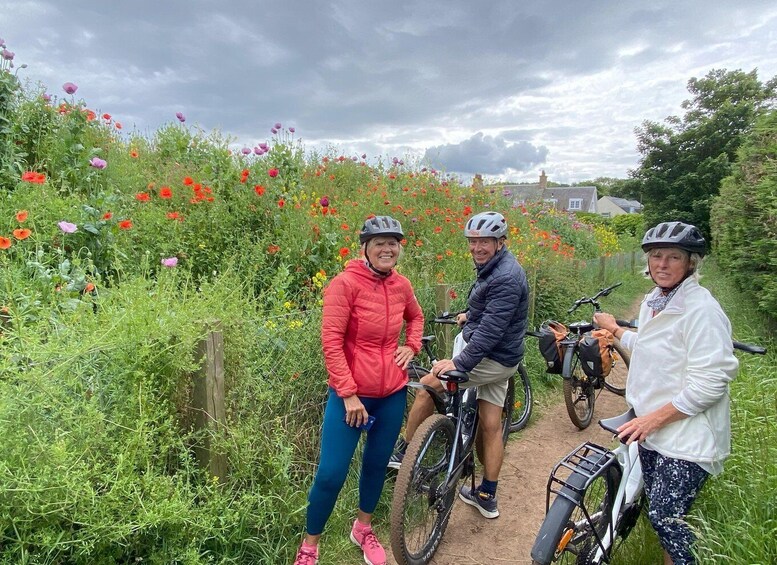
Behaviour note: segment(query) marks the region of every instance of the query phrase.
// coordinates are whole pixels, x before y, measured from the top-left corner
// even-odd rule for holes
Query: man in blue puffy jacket
[[[484,470],[482,483],[474,490],[467,486],[461,488],[460,499],[478,509],[485,518],[498,518],[496,490],[504,452],[502,437],[501,416],[510,377],[515,374],[524,352],[524,337],[528,322],[528,286],[525,272],[516,259],[506,248],[507,224],[501,213],[489,211],[477,214],[468,220],[464,232],[478,277],[469,294],[467,311],[456,319],[462,327],[466,346],[454,359],[441,359],[421,381],[442,391],[444,386],[437,376],[451,370],[468,372],[470,379],[464,386],[477,386],[480,431],[483,441],[480,456]],[[406,428],[407,442],[411,441],[419,425],[435,411],[429,394],[419,389],[408,419]],[[388,465],[397,468],[401,465],[401,445],[399,450]]]

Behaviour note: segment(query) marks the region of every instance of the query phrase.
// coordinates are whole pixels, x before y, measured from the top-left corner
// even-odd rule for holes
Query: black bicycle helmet
[[[672,222],[663,222],[648,230],[643,237],[641,247],[646,252],[652,248],[663,247],[678,247],[690,253],[696,253],[703,257],[706,251],[706,242],[700,231],[695,226],[677,221]]]
[[[394,237],[398,240],[404,239],[404,236],[401,225],[397,220],[389,216],[374,216],[366,220],[361,230],[359,238],[362,245],[371,239],[378,236],[387,236]]]
[[[498,212],[486,211],[473,216],[468,220],[464,230],[465,237],[493,237],[498,239],[507,236],[508,227],[504,216]]]

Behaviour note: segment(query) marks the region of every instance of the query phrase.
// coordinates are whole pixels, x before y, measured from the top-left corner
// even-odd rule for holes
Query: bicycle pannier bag
[[[584,372],[590,377],[605,377],[609,375],[612,367],[611,347],[614,339],[612,333],[607,330],[601,329],[597,329],[586,334],[581,340],[578,345],[579,356]]]
[[[554,321],[548,321],[543,323],[539,329],[539,339],[538,339],[540,351],[546,362],[546,369],[548,373],[555,374],[561,374],[562,370],[562,365],[560,341],[566,337],[568,332],[566,327],[561,323]]]

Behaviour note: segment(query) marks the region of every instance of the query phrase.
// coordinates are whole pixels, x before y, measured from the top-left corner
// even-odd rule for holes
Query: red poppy
[[[12,243],[12,241],[8,238],[0,236],[0,249],[7,249],[11,247]]]
[[[150,200],[150,197],[148,193],[143,192],[135,194],[135,199],[141,202],[146,202]]]
[[[183,184],[188,186],[193,184],[194,182],[192,178],[190,177],[185,177],[183,180]]]
[[[95,290],[95,286],[92,282],[88,282],[85,287],[84,290],[85,293],[90,293]]]
[[[346,231],[350,229],[348,225],[349,224],[344,223],[342,224],[341,225],[341,229],[345,230]]]
[[[112,212],[109,211],[104,214],[103,213],[102,219],[106,220],[110,220],[113,216]]]
[[[436,226],[434,229],[434,233],[441,233],[442,229],[440,226]]]
[[[39,173],[31,171],[26,171],[28,172],[23,173],[21,179],[23,181],[38,184],[42,184],[46,182],[46,177],[44,173]]]
[[[339,255],[344,258],[345,257],[350,253],[350,252],[349,248],[345,247],[342,247],[339,251]]]
[[[472,210],[471,206],[465,206],[463,210],[463,215],[467,216],[471,215],[472,211]]]
[[[166,215],[167,218],[173,220],[183,219],[181,215],[177,212],[173,211],[175,212],[168,212]]]
[[[250,173],[251,172],[247,169],[245,169],[241,171],[241,176],[244,177],[248,177]]]
[[[423,246],[423,242],[420,240],[416,240],[415,242],[415,246],[418,247],[419,247]]]
[[[280,171],[276,168],[272,168],[268,170],[268,175],[272,178],[274,178],[278,176],[279,172]]]
[[[283,199],[279,199],[277,203],[279,208],[283,208],[285,204],[285,200]]]
[[[119,122],[115,122],[115,128],[119,130],[123,129],[122,128],[122,124]]]
[[[265,187],[264,187],[261,185],[255,185],[254,188],[255,193],[259,196],[261,196],[263,195],[265,191]]]
[[[87,109],[86,112],[86,117],[87,121],[92,121],[95,119],[96,115],[94,111]]]
[[[451,299],[455,300],[457,297],[458,296],[454,289],[450,289],[449,291],[449,295]]]
[[[107,113],[104,113],[102,116],[103,119],[107,121],[110,121],[111,119],[111,115]]]
[[[276,253],[280,250],[280,246],[272,244],[267,247],[267,252],[272,255]]]
[[[138,156],[139,155],[137,150],[133,149],[130,152],[130,156],[133,158],[137,158]]]
[[[168,199],[172,198],[173,194],[171,189],[166,186],[161,187],[161,188],[159,192],[159,197],[163,199]]]
[[[16,218],[17,222],[22,223],[28,218],[28,214],[27,210],[21,210],[16,213]]]
[[[132,229],[133,225],[131,220],[124,220],[120,222],[119,221],[119,225],[120,229],[125,230]]]
[[[13,230],[13,234],[15,238],[19,240],[23,240],[27,238],[32,234],[31,230],[24,228],[19,228],[21,229],[17,229]]]

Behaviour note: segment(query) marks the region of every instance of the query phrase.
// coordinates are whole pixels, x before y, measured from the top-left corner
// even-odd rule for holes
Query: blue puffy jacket
[[[528,305],[529,291],[525,272],[514,256],[504,247],[485,265],[477,267],[477,279],[470,292],[468,299],[467,321],[463,329],[464,337],[468,345],[453,361],[457,369],[463,371],[470,371],[486,357],[508,367],[516,365],[521,361],[524,351],[524,337],[528,323]]]

